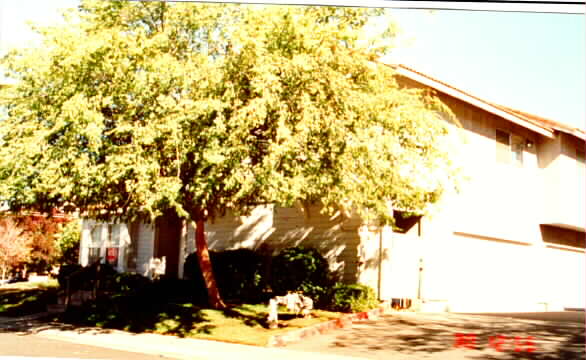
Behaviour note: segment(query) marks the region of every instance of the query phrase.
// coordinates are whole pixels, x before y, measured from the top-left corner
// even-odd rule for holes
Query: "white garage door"
[[[549,291],[545,295],[548,301],[551,305],[551,310],[562,310],[565,308],[578,308],[582,309],[586,308],[586,257],[583,251],[567,249],[554,246],[548,246],[544,251],[543,263],[544,273],[544,284]]]
[[[456,235],[443,239],[427,240],[424,262],[423,289],[424,298],[432,300],[448,300],[450,311],[458,312],[538,311],[543,308],[539,294],[539,277],[536,273],[538,265],[535,247],[531,246],[463,235]]]

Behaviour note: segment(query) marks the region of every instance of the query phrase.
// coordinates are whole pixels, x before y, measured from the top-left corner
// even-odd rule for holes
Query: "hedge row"
[[[249,249],[228,250],[219,252],[209,251],[213,270],[221,295],[227,302],[238,303],[255,303],[266,302],[270,298],[277,295],[283,295],[290,291],[300,291],[313,299],[316,308],[346,312],[355,312],[375,307],[378,303],[372,288],[359,284],[349,285],[335,282],[327,261],[315,248],[293,247],[284,250],[275,256],[266,256]],[[115,293],[140,293],[151,298],[163,296],[179,298],[201,303],[206,299],[206,290],[195,252],[187,257],[184,267],[184,276],[187,280],[162,279],[154,282],[138,274],[118,274],[110,266],[102,264],[99,269],[95,266],[83,268],[78,265],[63,266],[58,277],[61,286],[65,288],[67,276],[71,276],[70,285],[71,289],[83,289],[93,286],[95,279],[100,279],[99,285],[103,291]]]
[[[365,285],[359,284],[346,284],[335,282],[327,261],[315,248],[293,247],[284,250],[274,257],[264,256],[250,249],[229,250],[220,252],[210,251],[212,266],[219,289],[223,298],[229,301],[244,302],[263,302],[276,295],[283,295],[290,291],[300,291],[313,299],[316,308],[346,312],[354,312],[374,308],[378,303],[373,289]],[[196,254],[191,254],[186,260],[184,270],[185,277],[197,282],[197,287],[205,291],[203,279],[197,260]]]

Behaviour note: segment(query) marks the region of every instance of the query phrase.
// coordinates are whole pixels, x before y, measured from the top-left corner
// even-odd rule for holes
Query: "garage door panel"
[[[425,286],[426,294],[433,297],[441,296],[450,302],[451,311],[536,311],[538,306],[536,299],[537,279],[532,275],[537,265],[532,247],[523,245],[494,241],[467,236],[455,235],[438,244],[426,258]]]

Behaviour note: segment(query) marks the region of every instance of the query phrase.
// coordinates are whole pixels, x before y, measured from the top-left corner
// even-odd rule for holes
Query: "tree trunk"
[[[205,224],[203,220],[198,220],[196,224],[195,241],[198,261],[207,291],[209,304],[215,309],[224,309],[226,306],[222,300],[216,283],[212,268],[206,239],[204,229]]]

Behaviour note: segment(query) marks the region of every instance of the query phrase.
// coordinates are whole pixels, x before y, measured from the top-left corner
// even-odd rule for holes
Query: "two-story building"
[[[488,102],[400,64],[394,68],[405,87],[430,87],[452,110],[461,124],[454,156],[463,164],[465,180],[459,193],[448,194],[426,217],[403,219],[398,211],[396,218],[400,230],[367,226],[359,218],[338,213],[330,217],[320,214],[318,208],[284,208],[271,205],[259,206],[247,217],[226,216],[206,225],[209,247],[214,250],[242,247],[254,248],[274,252],[293,245],[312,246],[320,250],[343,281],[365,283],[376,289],[381,299],[406,298],[421,301],[423,309],[473,312],[510,311],[541,311],[586,307],[585,250],[586,213],[584,156],[586,133],[559,123]],[[181,225],[172,219],[162,219],[153,226],[142,224],[107,224],[84,221],[80,261],[83,265],[102,258],[124,271],[133,271],[148,274],[151,259],[165,257],[167,273],[181,276],[185,256],[194,251],[194,230],[191,225],[182,231]]]

